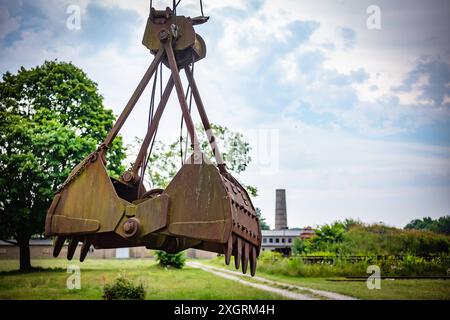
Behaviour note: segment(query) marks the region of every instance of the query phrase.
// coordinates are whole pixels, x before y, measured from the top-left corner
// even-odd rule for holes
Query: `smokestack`
[[[286,202],[285,189],[277,189],[276,192],[276,198],[275,219],[275,230],[279,230],[288,229],[287,223],[287,219]]]

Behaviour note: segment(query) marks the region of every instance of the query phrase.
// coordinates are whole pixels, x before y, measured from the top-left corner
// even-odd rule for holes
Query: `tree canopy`
[[[98,92],[97,85],[80,69],[70,63],[54,61],[46,61],[43,65],[29,69],[22,68],[15,74],[8,72],[4,74],[0,83],[0,238],[5,240],[15,238],[21,249],[21,269],[30,268],[28,243],[31,236],[43,232],[45,215],[56,190],[69,174],[72,168],[97,147],[102,141],[113,124],[115,118],[111,110],[105,109],[102,96]],[[122,146],[122,141],[119,136],[114,142],[108,156],[108,168],[111,174],[118,175],[124,170],[120,163],[125,156]]]

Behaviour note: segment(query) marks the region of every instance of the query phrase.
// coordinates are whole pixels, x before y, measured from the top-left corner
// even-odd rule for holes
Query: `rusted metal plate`
[[[80,234],[93,233],[99,230],[100,224],[98,220],[88,219],[84,219],[62,216],[64,215],[54,215],[52,221],[52,230],[58,230],[58,235],[69,235]]]
[[[64,224],[69,219],[74,219],[74,224],[81,225],[80,219],[94,220],[100,225],[97,232],[113,231],[123,215],[126,206],[128,202],[118,197],[116,193],[102,161],[99,156],[95,161],[89,164],[79,176],[66,188],[60,194],[60,199],[54,210],[53,220],[56,215],[66,217],[66,220],[59,218],[62,223],[51,223],[51,231],[47,234],[65,234],[71,229]]]
[[[174,50],[178,51],[183,50],[189,48],[193,46],[195,42],[195,33],[194,29],[190,20],[183,16],[177,16],[176,20],[171,18],[167,19],[165,23],[157,24],[152,22],[151,17],[148,18],[142,42],[142,44],[152,51],[156,51],[160,48],[160,43],[159,32],[162,30],[166,30],[171,31],[171,25],[173,24],[177,26],[177,31],[178,35],[177,40],[174,44]]]
[[[171,202],[169,208],[169,221],[168,232],[172,235],[217,242],[224,243],[228,240],[229,236],[227,225],[231,225],[231,218],[229,202],[217,168],[210,164],[184,164],[164,192],[169,195]]]
[[[233,221],[233,232],[246,240],[256,246],[260,246],[261,239],[259,221],[250,199],[246,192],[239,186],[237,186],[226,178],[222,176],[222,180],[231,200],[231,204]]]
[[[137,205],[136,217],[141,221],[142,227],[142,231],[141,236],[157,231],[167,226],[168,220],[169,200],[170,202],[169,196],[164,193],[154,198],[150,199],[143,202]]]
[[[116,233],[126,238],[130,237],[125,233],[125,225],[129,218],[133,218],[137,219],[139,225],[139,229],[137,233],[132,235],[135,237],[144,237],[151,233],[153,233],[167,226],[168,218],[169,197],[166,193],[152,198],[142,200],[138,200],[139,204],[128,204],[125,210],[125,216],[116,229]]]

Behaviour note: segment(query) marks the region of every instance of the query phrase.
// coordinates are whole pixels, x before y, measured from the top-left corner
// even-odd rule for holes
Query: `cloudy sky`
[[[207,42],[208,56],[196,65],[195,74],[211,121],[245,133],[254,148],[252,166],[239,177],[244,183],[258,186],[259,196],[253,200],[273,227],[275,188],[287,189],[288,222],[291,227],[322,224],[349,217],[358,218],[366,222],[383,221],[390,225],[403,226],[412,219],[426,216],[439,217],[450,212],[450,1],[422,1],[408,0],[385,1],[341,0],[332,1],[256,0],[242,1],[222,0],[204,0],[204,13],[212,17],[208,23],[196,28]],[[96,82],[107,106],[118,115],[153,58],[141,43],[149,6],[149,0],[22,0],[14,1],[0,0],[0,72],[15,71],[21,66],[33,67],[48,59],[70,61],[83,69]],[[150,94],[146,91],[122,132],[125,142],[144,135]],[[173,141],[179,134],[180,111],[173,98],[162,120],[160,134],[164,141]],[[177,13],[196,17],[200,12],[198,0],[182,0]],[[69,27],[74,8],[80,12],[80,28]],[[173,1],[155,1],[154,6],[162,9]]]

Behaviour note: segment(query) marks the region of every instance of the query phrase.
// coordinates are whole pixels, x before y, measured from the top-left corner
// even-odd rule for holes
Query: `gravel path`
[[[316,300],[320,299],[339,300],[357,300],[353,297],[352,297],[332,292],[308,288],[271,280],[257,276],[253,277],[247,274],[243,274],[240,272],[207,265],[198,262],[190,261],[186,263],[191,267],[198,268],[224,278],[236,281],[244,285],[250,286],[259,289],[275,293],[290,299],[301,300]],[[262,284],[244,280],[245,276],[265,284]],[[296,291],[301,291],[302,293],[294,292]]]

